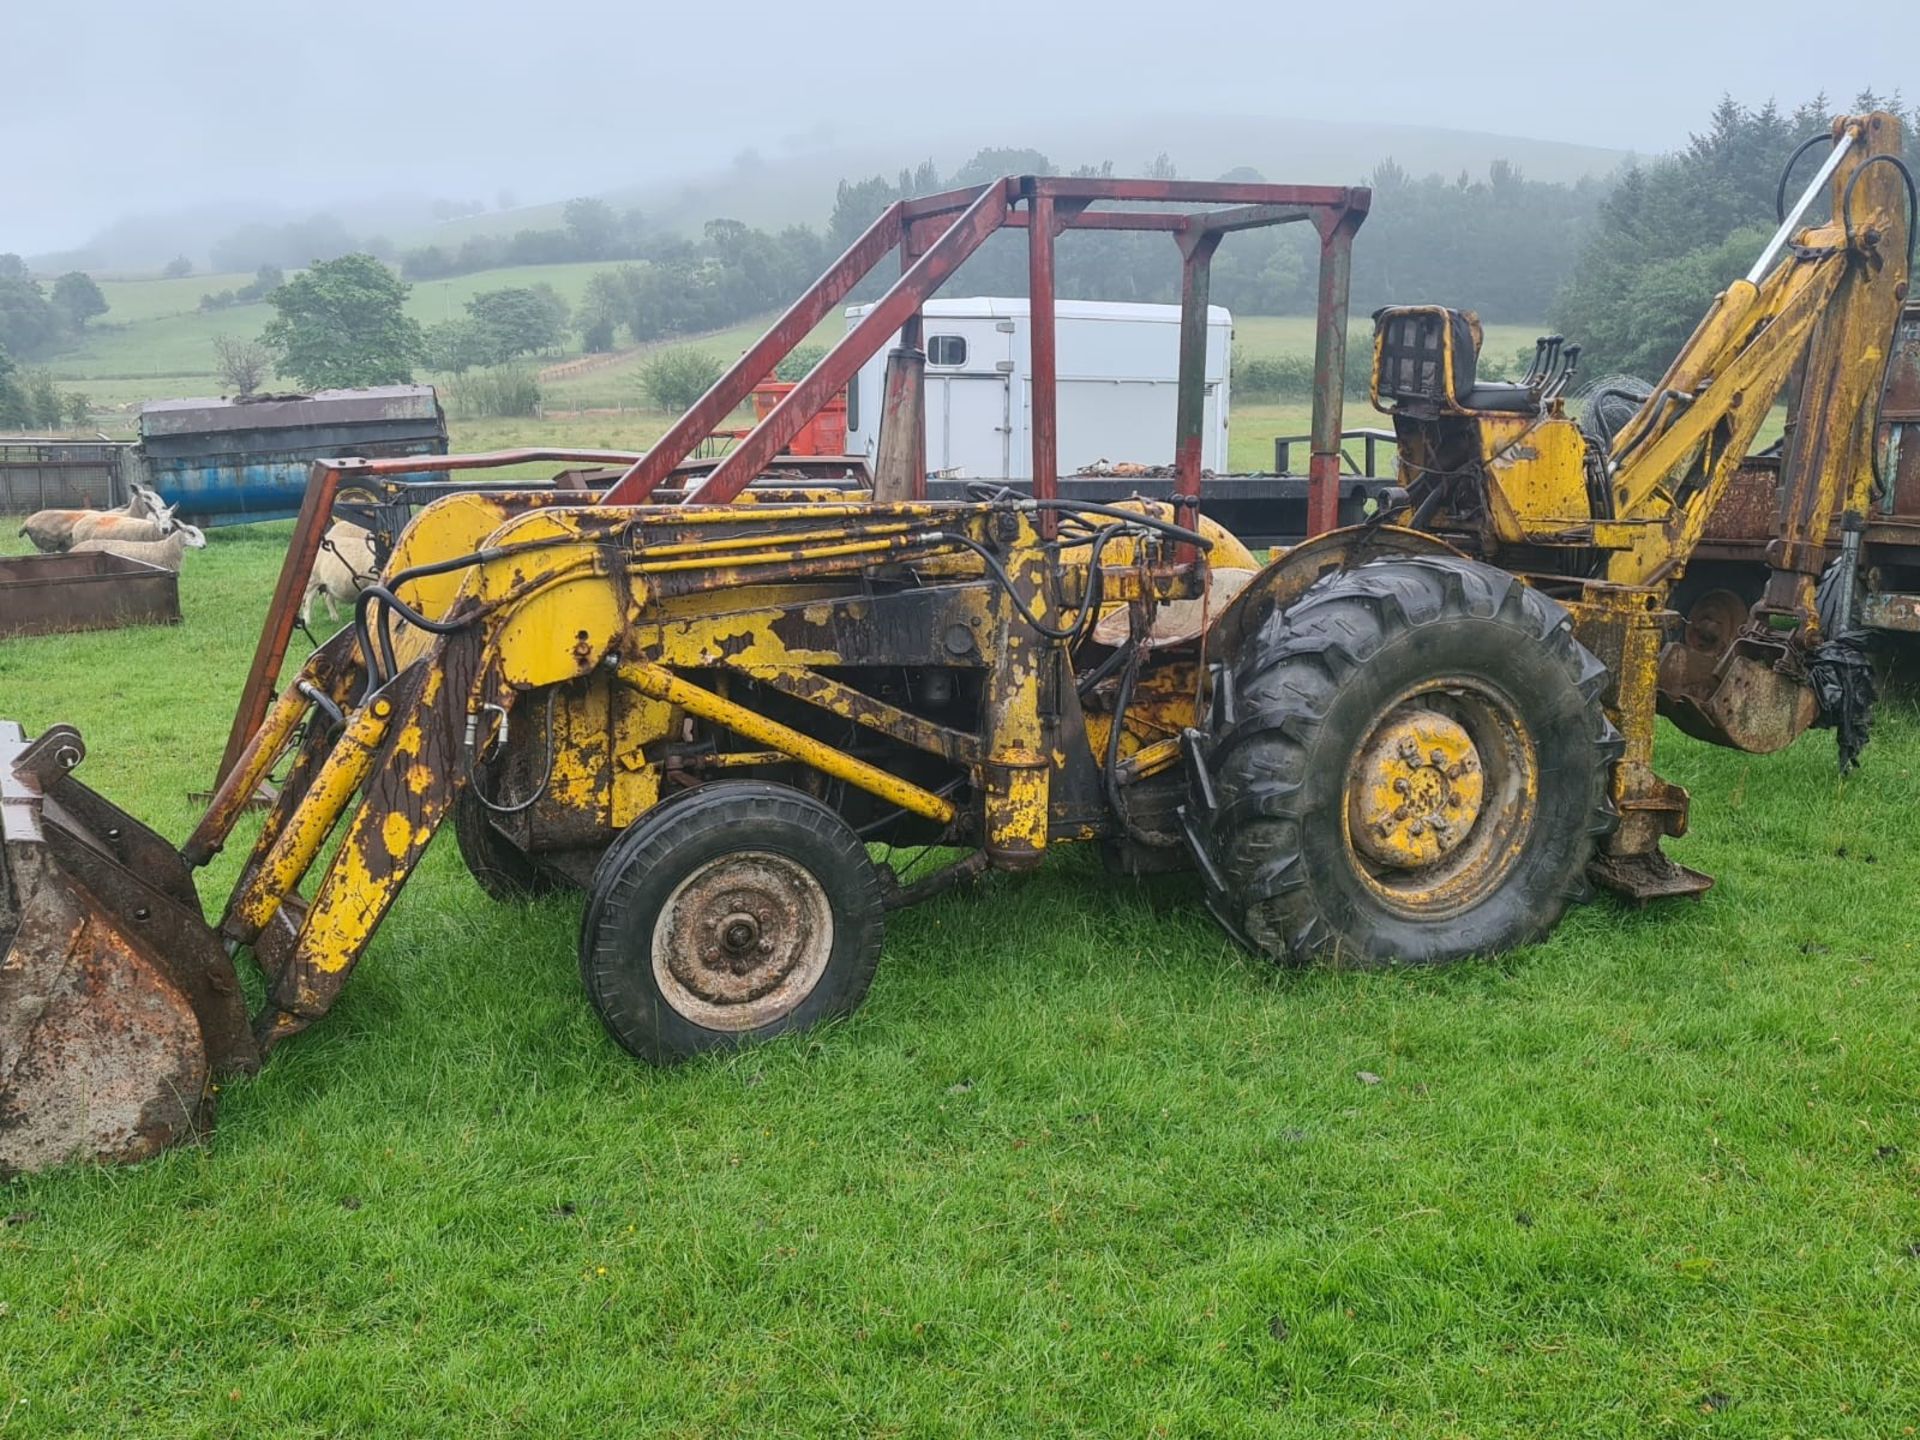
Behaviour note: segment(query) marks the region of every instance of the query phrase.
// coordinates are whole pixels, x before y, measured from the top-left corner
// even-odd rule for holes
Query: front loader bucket
[[[211,1080],[258,1067],[238,977],[220,942],[203,920],[189,869],[166,841],[71,777],[86,750],[77,731],[58,725],[29,743],[18,725],[0,720],[0,1177],[77,1161],[135,1162],[201,1132],[211,1120]]]

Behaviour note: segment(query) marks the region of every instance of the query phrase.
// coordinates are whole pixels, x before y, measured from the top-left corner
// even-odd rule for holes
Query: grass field
[[[116,438],[132,435],[139,405],[150,399],[220,393],[212,346],[217,336],[257,336],[274,314],[263,302],[204,313],[197,308],[201,295],[246,284],[250,275],[206,275],[187,278],[107,281],[101,285],[111,309],[92,324],[80,346],[49,361],[47,367],[63,388],[85,391],[96,408],[94,423]],[[639,371],[650,354],[663,346],[686,345],[730,362],[760,335],[771,315],[711,334],[649,346],[582,373],[551,379],[543,384],[547,411],[611,410],[622,432],[650,434],[658,430],[640,388]],[[597,262],[512,268],[414,284],[407,311],[425,325],[461,316],[466,301],[483,290],[547,283],[572,304],[578,303],[592,274],[609,266]],[[1235,348],[1249,357],[1312,353],[1313,323],[1309,316],[1239,316],[1235,322]],[[1234,408],[1234,464],[1242,469],[1270,465],[1273,429],[1266,428],[1268,407],[1241,401]],[[1537,326],[1489,325],[1484,349],[1491,365],[1503,364],[1532,339]],[[817,326],[810,343],[825,345],[844,332],[845,320],[836,313]],[[1290,428],[1304,429],[1304,410],[1289,409],[1272,417]],[[1357,320],[1355,335],[1371,334],[1367,321]],[[578,357],[539,357],[538,364]],[[559,430],[575,428],[562,415]],[[1246,426],[1262,427],[1257,435],[1246,434]]]
[[[224,1095],[216,1140],[131,1170],[68,1172],[0,1187],[0,1436],[490,1435],[837,1436],[1904,1436],[1920,1416],[1920,1146],[1915,1086],[1920,722],[1899,705],[1883,711],[1862,773],[1839,781],[1826,735],[1764,759],[1712,750],[1662,730],[1662,768],[1695,793],[1695,833],[1670,851],[1721,879],[1703,902],[1636,911],[1606,899],[1576,911],[1547,944],[1439,973],[1278,972],[1236,950],[1209,921],[1189,878],[1120,882],[1082,853],[895,916],[873,995],[853,1020],[734,1057],[659,1073],[628,1060],[597,1028],[575,978],[576,898],[497,907],[467,881],[449,839],[436,844],[333,1015]],[[188,556],[180,628],[0,642],[0,715],[79,724],[92,746],[83,778],[178,838],[212,772],[286,533],[263,526]],[[215,905],[236,873],[231,850],[203,879]]]
[[[219,393],[212,346],[216,335],[256,337],[275,313],[263,302],[203,313],[198,307],[203,294],[233,289],[252,281],[247,273],[101,282],[110,310],[91,324],[80,346],[49,361],[47,367],[65,387],[84,390],[103,411],[136,410],[144,400],[182,395]],[[482,290],[547,283],[572,305],[578,302],[592,273],[608,267],[596,263],[519,267],[414,284],[406,309],[424,325],[462,316],[466,300]],[[109,413],[103,417],[110,424],[132,418]]]

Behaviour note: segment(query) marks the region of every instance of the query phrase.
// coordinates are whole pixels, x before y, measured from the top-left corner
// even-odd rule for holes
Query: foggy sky
[[[853,145],[896,136],[908,163],[936,140],[949,152],[1024,141],[1023,122],[1172,112],[1329,118],[1343,114],[1655,152],[1681,144],[1723,90],[1749,102],[1894,89],[1920,71],[1920,6],[1878,6],[1869,43],[1833,9],[1767,0],[1732,5],[1618,0],[1610,6],[1445,5],[1394,0],[1309,6],[1258,0],[1166,4],[961,0],[949,7],[910,0],[661,5],[600,0],[308,0],[93,0],[81,6],[5,0],[0,13],[0,248],[29,252],[76,245],[113,218],[213,201],[274,202],[303,210],[381,193],[488,197],[506,188],[528,203],[701,170],[751,145],[773,158],[797,136]],[[1433,17],[1478,14],[1495,23],[1443,29]],[[1023,90],[1022,73],[1039,64],[1039,82]],[[1258,157],[1278,179],[1283,157]]]

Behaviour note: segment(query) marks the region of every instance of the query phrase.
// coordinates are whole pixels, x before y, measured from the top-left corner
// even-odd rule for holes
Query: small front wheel
[[[864,998],[877,964],[885,926],[882,883],[860,839],[837,814],[810,796],[789,787],[754,780],[712,783],[642,818],[613,842],[596,871],[580,939],[582,977],[591,1002],[611,1035],[630,1052],[657,1065],[673,1063],[713,1049],[731,1048],[852,1012]]]

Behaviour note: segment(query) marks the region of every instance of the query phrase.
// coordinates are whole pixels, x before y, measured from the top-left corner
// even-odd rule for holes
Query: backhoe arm
[[[1607,578],[1614,583],[1642,585],[1672,578],[1686,565],[1730,479],[1803,356],[1796,411],[1789,424],[1778,530],[1770,557],[1782,584],[1769,592],[1769,607],[1812,619],[1812,582],[1823,566],[1828,526],[1836,510],[1863,508],[1872,480],[1870,449],[1873,418],[1908,280],[1909,200],[1898,168],[1879,159],[1900,154],[1899,123],[1892,115],[1877,113],[1836,122],[1834,152],[1747,276],[1722,292],[1641,410],[1618,435],[1611,456],[1612,499],[1618,519],[1661,521],[1632,547],[1612,555]],[[1823,193],[1831,197],[1834,220],[1797,231],[1798,220]]]
[[[1663,712],[1695,737],[1760,754],[1783,748],[1813,723],[1837,723],[1847,704],[1824,709],[1820,695],[1837,693],[1815,677],[1820,667],[1838,664],[1822,631],[1815,598],[1834,518],[1865,512],[1875,480],[1872,447],[1890,348],[1907,291],[1912,198],[1895,117],[1878,113],[1839,121],[1827,162],[1749,273],[1719,296],[1648,402],[1618,436],[1610,460],[1611,501],[1630,543],[1610,555],[1605,578],[1617,586],[1666,588],[1683,573],[1724,493],[1783,390],[1799,375],[1787,436],[1767,591],[1730,647],[1715,653],[1672,643],[1659,656],[1658,689]],[[1835,218],[1799,229],[1800,216],[1825,194]],[[1842,764],[1849,764],[1865,733],[1842,727]]]

